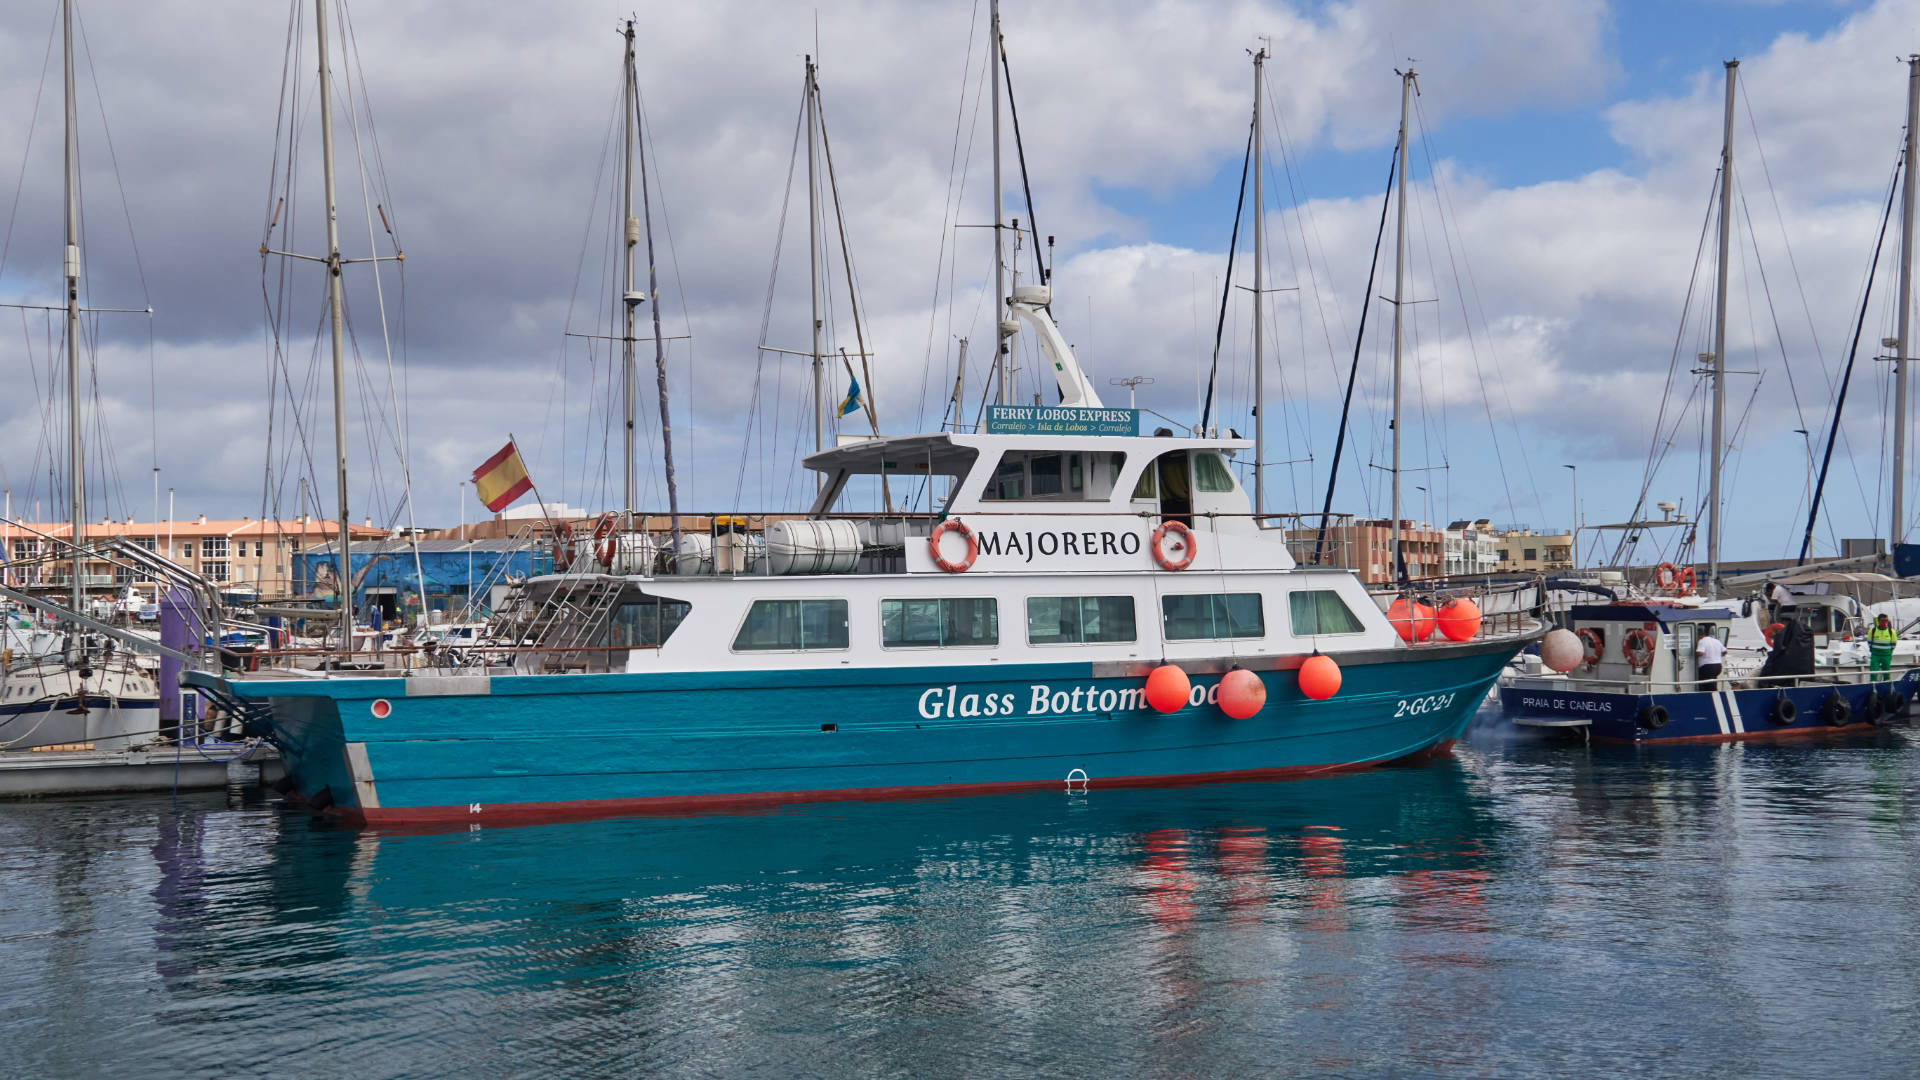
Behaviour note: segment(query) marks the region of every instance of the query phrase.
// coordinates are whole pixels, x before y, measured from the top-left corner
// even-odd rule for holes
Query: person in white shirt
[[[1702,624],[1699,628],[1699,634],[1696,646],[1696,666],[1700,681],[1697,689],[1708,691],[1715,689],[1722,670],[1725,646],[1713,632],[1710,625]]]

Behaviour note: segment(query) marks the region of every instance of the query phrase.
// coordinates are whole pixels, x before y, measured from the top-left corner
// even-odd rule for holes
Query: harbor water
[[[186,795],[0,805],[0,1076],[1241,1076],[1910,1076],[1920,1073],[1920,739],[1906,732],[1836,742],[1631,749],[1499,737],[1483,727],[1446,762],[1299,782],[1080,793],[812,806],[761,814],[651,818],[407,835],[332,829],[271,798]]]

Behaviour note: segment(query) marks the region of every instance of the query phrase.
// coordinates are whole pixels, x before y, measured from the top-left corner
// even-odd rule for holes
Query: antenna
[[[1129,393],[1129,408],[1136,408],[1137,387],[1141,385],[1152,385],[1155,381],[1152,377],[1144,376],[1134,376],[1125,378],[1111,378],[1107,381],[1111,385],[1128,387]]]

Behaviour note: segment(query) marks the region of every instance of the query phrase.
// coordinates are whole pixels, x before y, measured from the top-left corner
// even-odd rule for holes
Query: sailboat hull
[[[1044,788],[1133,786],[1293,777],[1359,768],[1446,750],[1461,732],[1519,641],[1382,653],[1378,662],[1346,665],[1341,693],[1323,702],[1306,699],[1285,661],[1259,673],[1269,689],[1266,706],[1251,719],[1232,719],[1210,701],[1220,674],[1196,676],[1189,706],[1166,715],[1144,707],[1140,672],[1117,673],[1089,663],[814,671],[241,681],[229,688],[238,697],[271,705],[273,733],[296,791],[349,821],[376,825],[511,821]]]

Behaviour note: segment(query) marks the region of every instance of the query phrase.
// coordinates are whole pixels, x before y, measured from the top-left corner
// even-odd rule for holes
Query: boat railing
[[[1636,695],[1699,692],[1705,690],[1781,689],[1810,686],[1852,686],[1870,683],[1891,683],[1910,668],[1895,672],[1860,669],[1828,670],[1810,674],[1722,676],[1713,680],[1684,679],[1662,680],[1643,679],[1627,680],[1606,680],[1581,677],[1561,679],[1542,676],[1524,676],[1514,679],[1515,686],[1531,689],[1573,690]]]
[[[975,507],[956,513],[944,508],[921,510],[887,509],[820,513],[752,511],[685,512],[679,516],[678,540],[665,514],[611,511],[592,518],[530,523],[519,528],[513,541],[534,550],[533,577],[579,570],[667,576],[765,576],[773,573],[765,536],[770,525],[791,521],[845,521],[855,525],[861,542],[852,568],[838,573],[891,574],[905,572],[907,545],[925,542],[937,524],[951,516],[971,522],[1084,516],[1091,521],[1124,519],[1154,524],[1177,519],[1201,532],[1226,531],[1258,536],[1281,545],[1299,568],[1352,570],[1366,579],[1382,576],[1348,533],[1351,515],[1333,515],[1338,523],[1322,541],[1312,515],[1196,510],[1173,514],[1112,501],[1062,499],[1055,503],[1032,499],[1016,507]],[[498,580],[493,576],[471,588],[470,597],[483,597]],[[493,573],[504,573],[503,559]]]

